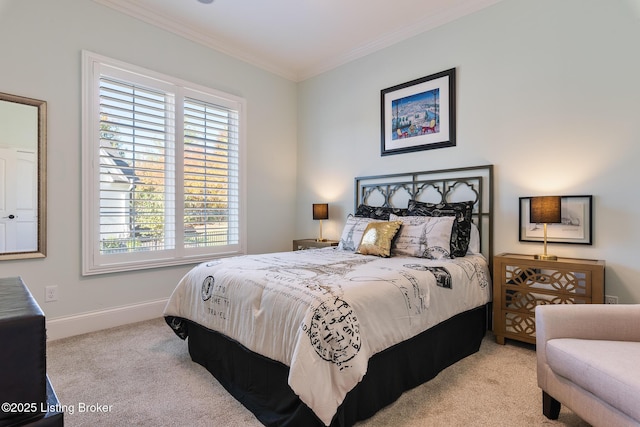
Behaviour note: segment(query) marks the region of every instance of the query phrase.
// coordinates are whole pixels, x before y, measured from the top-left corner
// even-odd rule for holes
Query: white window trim
[[[214,258],[246,254],[246,156],[245,152],[246,116],[246,101],[242,98],[198,85],[86,51],[82,51],[82,237],[82,275],[89,275],[127,271],[196,263]],[[100,202],[98,150],[99,128],[96,124],[99,116],[99,93],[96,76],[99,80],[98,68],[106,66],[157,80],[159,84],[165,83],[190,93],[199,93],[206,97],[213,97],[234,103],[238,106],[240,124],[238,137],[239,159],[239,241],[238,245],[230,245],[221,251],[215,247],[200,248],[196,250],[190,249],[188,254],[183,251],[181,246],[171,251],[152,251],[145,253],[127,254],[127,257],[106,255],[99,255],[99,210]],[[176,150],[176,160],[183,157],[181,144]],[[182,188],[176,188],[176,198],[183,198]],[[181,161],[176,161],[177,173],[181,173],[182,165]],[[183,212],[177,211],[176,222],[181,220]],[[183,121],[181,116],[176,118],[178,126]]]

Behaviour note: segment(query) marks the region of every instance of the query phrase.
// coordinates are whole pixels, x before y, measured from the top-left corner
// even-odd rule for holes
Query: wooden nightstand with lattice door
[[[505,253],[493,257],[493,330],[497,343],[504,344],[507,338],[535,344],[535,306],[545,304],[573,304],[604,303],[604,274],[605,262],[601,260],[562,258],[552,261],[535,259],[533,255],[522,255]]]

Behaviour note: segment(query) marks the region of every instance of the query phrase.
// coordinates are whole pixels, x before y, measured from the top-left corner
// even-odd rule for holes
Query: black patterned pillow
[[[408,206],[408,215],[417,216],[455,216],[456,218],[453,225],[451,237],[451,254],[456,257],[465,256],[467,252],[471,235],[472,216],[474,203],[473,201],[461,202],[445,202],[437,204],[410,200]]]
[[[370,218],[382,220],[389,220],[389,215],[393,213],[398,216],[407,216],[407,208],[380,207],[376,207],[362,204],[360,204],[355,212],[354,216],[359,217]]]

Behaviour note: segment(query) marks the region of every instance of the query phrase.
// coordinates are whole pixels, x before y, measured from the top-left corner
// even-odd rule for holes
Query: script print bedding
[[[226,335],[253,351],[289,366],[289,386],[327,426],[346,395],[366,375],[368,360],[372,355],[411,337],[456,314],[486,304],[490,299],[489,274],[485,258],[481,255],[471,255],[454,259],[436,260],[400,256],[385,258],[357,254],[332,248],[237,257],[217,260],[201,264],[189,272],[178,284],[165,309],[165,315],[177,334],[186,339],[187,330],[181,319],[186,319]]]

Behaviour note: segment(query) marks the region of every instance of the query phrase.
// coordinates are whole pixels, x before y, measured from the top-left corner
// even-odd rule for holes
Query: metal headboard
[[[409,200],[415,200],[433,203],[469,201],[474,200],[473,219],[480,233],[481,250],[491,265],[493,254],[493,165],[478,166],[417,172],[359,177],[355,177],[355,199],[354,212],[360,204],[389,207],[406,208]]]

